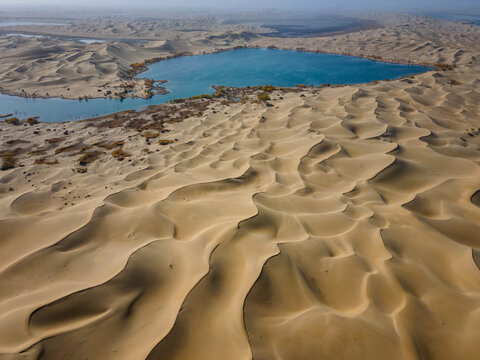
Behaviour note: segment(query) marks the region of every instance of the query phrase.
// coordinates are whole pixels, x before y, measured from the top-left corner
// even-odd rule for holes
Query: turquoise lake
[[[361,58],[348,56],[279,50],[261,49],[240,49],[214,54],[180,57],[159,62],[151,65],[148,71],[141,73],[137,77],[169,81],[163,85],[170,93],[165,95],[156,95],[149,99],[128,98],[123,100],[99,99],[91,99],[87,101],[68,100],[56,98],[46,99],[28,99],[0,94],[0,115],[11,113],[20,118],[38,115],[41,121],[54,122],[84,119],[125,110],[141,110],[148,106],[164,103],[170,100],[215,92],[211,85],[219,85],[235,87],[241,87],[271,84],[282,87],[291,87],[296,84],[321,85],[325,83],[336,84],[352,84],[368,82],[376,80],[394,79],[431,70],[431,68],[423,66],[383,63]]]

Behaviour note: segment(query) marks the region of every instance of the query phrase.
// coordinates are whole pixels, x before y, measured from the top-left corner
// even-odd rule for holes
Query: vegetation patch
[[[47,149],[45,148],[37,148],[39,149],[34,149],[28,152],[29,155],[41,155],[45,154]]]
[[[144,138],[147,140],[153,139],[158,137],[160,133],[158,132],[154,132],[148,131],[144,133],[143,134]]]
[[[17,160],[15,156],[13,155],[5,155],[3,156],[2,157],[2,163],[1,170],[3,171],[11,169],[16,167],[17,165]]]
[[[262,102],[264,102],[272,99],[270,97],[268,94],[269,93],[262,93],[258,95],[258,100]]]
[[[54,159],[48,159],[47,157],[43,157],[41,158],[35,159],[35,164],[39,165],[42,164],[49,165],[53,165],[58,164],[58,160]]]
[[[120,140],[121,141],[116,141],[110,144],[105,146],[105,149],[110,150],[111,150],[117,147],[122,147],[124,145],[124,141]]]
[[[117,149],[111,152],[111,155],[115,158],[120,161],[123,161],[126,157],[130,157],[131,155],[130,153],[126,152],[121,148],[119,149]]]
[[[199,95],[190,97],[190,99],[194,100],[205,99],[211,99],[212,97],[211,95],[207,94],[203,94]]]
[[[44,140],[49,144],[56,144],[60,142],[65,140],[67,138],[63,137],[59,137],[55,138],[52,138]]]
[[[21,144],[26,144],[31,142],[29,141],[20,139],[17,139],[13,140],[9,140],[5,143],[10,146]]]
[[[70,145],[62,147],[56,149],[55,152],[56,155],[59,154],[72,151],[76,149],[78,146],[78,144],[73,144],[75,145]]]
[[[261,90],[265,92],[270,93],[277,89],[272,85],[266,85],[262,87]]]
[[[216,88],[216,92],[211,96],[214,97],[218,98],[223,97],[228,95],[227,89],[226,88],[222,88],[218,87],[220,88]]]
[[[0,153],[0,157],[2,160],[1,170],[3,171],[8,170],[14,168],[18,165],[17,162],[17,156],[21,154],[24,150],[20,148],[16,148],[15,150],[2,152]]]
[[[434,65],[437,69],[443,71],[452,70],[456,68],[456,64],[440,63],[438,63]]]
[[[92,152],[87,152],[82,155],[78,160],[80,165],[83,166],[85,166],[92,163],[96,161],[102,153],[103,152],[95,151],[90,151]]]
[[[27,124],[29,124],[31,126],[38,124],[38,118],[36,117],[30,117],[26,119]]]
[[[14,117],[10,118],[8,118],[4,120],[5,122],[6,123],[11,125],[15,125],[16,126],[20,124],[20,120],[18,118]]]

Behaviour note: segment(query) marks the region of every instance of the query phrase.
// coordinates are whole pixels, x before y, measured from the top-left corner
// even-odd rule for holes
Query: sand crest
[[[95,127],[95,122],[17,126],[0,123],[0,140],[29,150],[18,157],[18,167],[0,173],[1,244],[0,261],[0,359],[351,359],[479,359],[478,332],[480,325],[480,91],[480,61],[477,57],[480,29],[431,20],[437,31],[427,31],[419,20],[406,27],[399,25],[331,38],[300,40],[319,48],[326,44],[339,44],[354,53],[353,42],[390,60],[456,61],[457,68],[446,71],[437,70],[400,80],[271,94],[273,107],[247,100],[244,104],[213,101],[181,122],[165,122],[163,133],[149,141],[146,130],[125,126]],[[126,122],[134,118],[153,122],[160,110],[153,108],[146,113],[121,115]],[[102,153],[97,160],[80,166],[81,147]],[[105,147],[116,141],[129,156],[120,161]],[[53,164],[33,164],[40,155]],[[113,115],[98,121],[114,121]],[[44,148],[41,155],[31,151]]]

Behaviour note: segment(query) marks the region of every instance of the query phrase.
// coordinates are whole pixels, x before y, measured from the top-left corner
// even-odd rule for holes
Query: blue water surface
[[[56,23],[36,22],[8,21],[6,22],[0,22],[0,27],[22,26],[68,26],[71,24]]]
[[[386,63],[348,56],[279,50],[263,49],[238,49],[220,53],[180,57],[159,62],[151,65],[148,71],[139,74],[138,78],[147,78],[169,81],[164,85],[170,94],[156,95],[149,99],[128,98],[123,100],[99,99],[81,100],[68,100],[56,98],[46,99],[26,99],[14,96],[0,95],[0,115],[11,113],[18,117],[39,116],[41,121],[54,122],[89,118],[125,110],[140,110],[152,105],[164,103],[170,100],[215,92],[211,85],[219,85],[235,87],[243,87],[270,84],[283,87],[291,87],[297,84],[320,85],[325,83],[336,84],[347,84],[362,83],[377,80],[394,79],[413,74],[429,71],[430,67]]]

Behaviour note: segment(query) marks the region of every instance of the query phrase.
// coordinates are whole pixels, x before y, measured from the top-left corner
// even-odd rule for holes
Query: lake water
[[[53,38],[61,40],[69,40],[78,42],[86,44],[90,44],[103,43],[108,41],[104,39],[77,38],[59,37],[43,35],[32,34],[14,33],[7,33],[5,34],[0,34],[0,36],[17,36],[29,38]]]
[[[86,39],[80,38],[82,39],[73,39],[75,40],[82,43],[89,44],[101,43],[106,42],[106,40],[98,39]]]
[[[261,35],[269,37],[294,38],[299,37],[311,37],[320,36],[328,33],[344,31],[347,32],[356,28],[357,29],[366,25],[365,21],[344,16],[340,16],[333,14],[321,14],[311,13],[313,14],[303,13],[300,15],[293,13],[286,17],[280,16],[274,18],[270,16],[264,17],[261,15],[250,17],[231,18],[224,21],[223,24],[255,24],[273,30],[273,32],[260,33]]]
[[[44,38],[44,36],[42,35],[29,34],[13,33],[9,33],[5,34],[0,34],[0,36],[17,36],[31,38]]]
[[[468,24],[480,26],[480,14],[462,14],[440,13],[425,13],[425,15],[430,17],[439,19],[444,20],[454,21],[463,23]]]
[[[383,63],[355,57],[281,50],[259,49],[240,49],[214,54],[181,57],[152,64],[149,70],[138,75],[139,78],[148,78],[168,81],[164,86],[171,93],[164,95],[156,95],[149,99],[137,99],[112,100],[108,99],[68,100],[56,98],[46,99],[28,99],[0,94],[0,115],[11,113],[20,118],[31,116],[39,116],[40,120],[53,122],[88,118],[126,110],[140,110],[152,105],[164,103],[170,100],[215,92],[211,85],[221,85],[235,87],[241,87],[271,84],[282,87],[291,87],[297,84],[320,85],[325,83],[336,84],[345,84],[362,83],[377,80],[394,79],[413,74],[429,71],[430,67]]]
[[[70,24],[49,23],[37,22],[24,22],[12,21],[8,22],[0,22],[0,27],[20,26],[34,26],[32,25],[39,26],[69,26]]]

